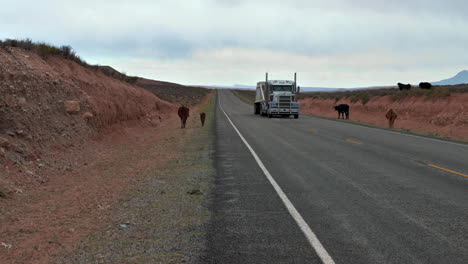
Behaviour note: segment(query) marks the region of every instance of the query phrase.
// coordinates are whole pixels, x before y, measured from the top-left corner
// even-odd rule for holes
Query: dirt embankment
[[[0,49],[0,165],[0,196],[13,196],[28,186],[47,182],[48,175],[41,172],[46,166],[64,170],[72,169],[73,161],[66,161],[57,157],[51,157],[51,153],[58,153],[64,149],[82,148],[84,143],[100,137],[112,131],[117,131],[130,124],[136,124],[158,126],[176,106],[161,100],[153,94],[138,87],[107,76],[101,72],[88,69],[72,61],[56,57],[44,59],[33,53],[18,48]]]
[[[212,172],[210,168],[211,143],[214,114],[214,103],[213,94],[203,102],[204,108],[192,107],[187,129],[181,129],[177,115],[172,115],[157,127],[134,126],[120,129],[120,133],[110,133],[104,138],[80,149],[71,149],[60,152],[64,159],[73,159],[75,163],[73,169],[64,171],[51,168],[42,169],[51,177],[48,182],[21,193],[10,199],[0,199],[0,242],[12,247],[7,249],[0,245],[0,263],[181,263],[196,258],[202,251],[204,240],[204,226],[208,220],[208,213],[205,206]],[[208,124],[202,129],[198,115],[199,110],[208,113]],[[193,195],[186,192],[199,188],[203,193]]]
[[[55,257],[73,249],[76,244],[86,236],[100,231],[110,224],[109,217],[131,221],[131,226],[142,219],[133,219],[125,212],[115,212],[122,200],[134,197],[132,191],[141,192],[143,182],[152,181],[159,185],[161,169],[167,164],[181,160],[188,151],[185,147],[198,132],[197,107],[191,107],[190,130],[182,130],[176,113],[177,105],[162,100],[152,93],[140,87],[110,77],[99,71],[92,70],[65,59],[52,57],[45,60],[33,53],[18,48],[0,49],[0,253],[0,263],[51,263]],[[178,192],[185,194],[186,190],[198,182],[179,177]],[[203,99],[204,105],[213,97],[212,93]],[[163,173],[170,174],[172,169],[168,167]],[[187,170],[194,167],[186,163]],[[181,215],[176,209],[173,215]],[[161,240],[162,246],[169,240]],[[168,202],[167,207],[175,205]],[[197,204],[196,209],[201,210]]]
[[[338,114],[332,107],[339,104],[348,104],[350,107],[350,119],[361,122],[385,127],[389,125],[385,117],[386,112],[391,108],[397,113],[398,117],[396,120],[394,127],[398,129],[409,130],[418,133],[429,135],[447,137],[464,140],[468,140],[468,93],[452,93],[450,96],[433,100],[423,96],[417,97],[407,97],[396,101],[387,96],[373,97],[365,105],[360,102],[353,103],[347,98],[336,101],[333,99],[326,99],[308,98],[300,100],[301,104],[301,112],[315,115],[333,118],[337,118]]]

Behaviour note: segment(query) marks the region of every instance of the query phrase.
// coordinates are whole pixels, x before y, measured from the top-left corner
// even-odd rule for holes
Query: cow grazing
[[[411,88],[411,84],[406,84],[398,83],[399,90],[410,90]]]
[[[186,127],[186,123],[187,119],[189,116],[189,108],[188,108],[183,105],[181,105],[178,110],[178,116],[180,117],[181,121],[181,128],[185,128]]]
[[[386,114],[386,116],[385,116],[388,121],[390,129],[391,128],[393,128],[394,123],[396,119],[399,116],[392,110],[394,109],[389,109]]]
[[[200,112],[200,117],[202,128],[204,126],[206,115],[203,111],[201,114]]]
[[[338,118],[339,120],[342,115],[343,120],[344,119],[346,114],[346,119],[349,119],[349,105],[345,104],[341,104],[339,105],[334,107],[335,110],[338,111]]]
[[[430,89],[432,88],[432,84],[428,82],[421,82],[419,85],[420,88],[423,89]]]

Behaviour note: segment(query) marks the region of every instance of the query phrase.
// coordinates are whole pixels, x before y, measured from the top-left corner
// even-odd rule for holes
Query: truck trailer
[[[300,104],[297,100],[297,95],[300,91],[300,87],[296,86],[296,72],[294,75],[294,81],[288,80],[268,80],[268,73],[266,73],[266,77],[264,82],[258,82],[256,89],[256,97],[254,105],[254,114],[257,115],[267,116],[270,118],[274,116],[293,116],[297,119],[299,115]]]

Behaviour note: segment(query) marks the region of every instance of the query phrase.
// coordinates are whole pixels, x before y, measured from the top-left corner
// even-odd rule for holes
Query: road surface
[[[301,115],[299,119],[269,118],[253,115],[253,108],[227,90],[218,90],[217,132],[215,161],[217,176],[213,194],[213,216],[208,237],[208,250],[203,262],[210,263],[468,263],[468,144],[451,142]],[[267,174],[274,180],[273,185]]]

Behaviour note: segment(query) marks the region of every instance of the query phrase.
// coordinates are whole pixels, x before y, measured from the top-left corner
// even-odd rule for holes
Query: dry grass
[[[13,39],[6,39],[4,40],[0,40],[0,47],[8,51],[9,51],[9,48],[18,48],[36,53],[40,56],[45,59],[55,56],[61,57],[65,59],[73,61],[80,65],[96,71],[99,70],[105,74],[116,79],[130,83],[136,83],[137,77],[132,76],[128,76],[124,73],[121,73],[107,66],[93,65],[89,64],[78,55],[76,53],[70,45],[64,45],[59,47],[43,42],[34,42],[30,39],[19,40]]]

